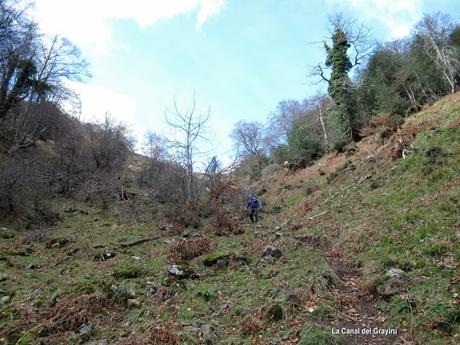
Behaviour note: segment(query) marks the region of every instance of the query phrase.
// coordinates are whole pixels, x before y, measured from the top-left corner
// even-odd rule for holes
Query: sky
[[[324,52],[320,43],[328,34],[328,17],[340,11],[370,28],[372,37],[379,42],[404,37],[423,14],[439,10],[450,14],[457,20],[460,15],[459,0],[130,0],[36,0],[32,12],[44,33],[51,35],[58,34],[68,38],[80,48],[84,57],[89,61],[92,77],[84,82],[73,82],[69,84],[81,97],[81,119],[88,121],[101,120],[107,111],[116,119],[126,124],[138,141],[139,148],[147,131],[168,134],[164,116],[165,110],[172,107],[175,98],[185,110],[195,94],[199,111],[211,110],[206,151],[210,154],[216,154],[223,163],[231,160],[232,144],[229,135],[236,121],[264,121],[282,99],[301,99],[314,95],[324,86],[316,85],[308,75],[311,67],[324,60]]]

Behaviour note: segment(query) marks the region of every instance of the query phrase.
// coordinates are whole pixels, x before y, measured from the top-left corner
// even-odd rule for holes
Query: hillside
[[[245,218],[238,218],[245,233],[227,233],[204,217],[202,227],[179,229],[153,211],[144,223],[128,221],[118,209],[105,210],[68,200],[61,205],[62,221],[50,229],[25,229],[1,223],[0,266],[0,343],[11,344],[387,344],[454,344],[460,341],[460,213],[460,93],[456,93],[409,117],[402,127],[382,144],[375,132],[344,153],[327,155],[308,168],[295,172],[281,168],[255,182],[251,187],[264,202],[260,224],[251,226]],[[333,331],[361,329],[370,326],[370,334],[334,335]]]

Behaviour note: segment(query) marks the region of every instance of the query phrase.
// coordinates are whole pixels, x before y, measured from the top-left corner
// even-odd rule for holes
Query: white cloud
[[[346,1],[340,0],[325,0],[330,5],[350,8],[360,15],[359,19],[368,23],[375,21],[379,21],[385,26],[389,33],[389,37],[387,38],[394,39],[401,38],[410,33],[411,29],[421,16],[421,4],[422,0],[350,0]]]
[[[219,14],[224,8],[226,0],[112,0],[35,0],[35,6],[33,14],[40,24],[41,29],[50,34],[60,34],[67,37],[83,49],[90,48],[99,53],[106,53],[110,35],[109,21],[119,19],[133,19],[141,28],[146,28],[159,21],[187,13],[197,11],[197,25],[201,26],[212,16]]]
[[[114,119],[127,125],[132,125],[137,122],[135,117],[137,105],[136,100],[129,96],[103,87],[77,82],[68,82],[69,87],[79,94],[81,101],[81,120],[86,122],[91,121],[97,121],[102,120],[107,112],[111,114]]]

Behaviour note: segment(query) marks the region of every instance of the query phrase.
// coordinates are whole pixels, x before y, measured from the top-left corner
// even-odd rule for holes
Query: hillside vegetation
[[[456,93],[413,115],[382,145],[379,139],[379,125],[369,129],[369,135],[346,152],[327,154],[313,165],[295,172],[282,168],[266,173],[249,187],[246,180],[232,180],[234,193],[248,188],[257,191],[264,203],[261,222],[254,226],[239,214],[203,212],[199,224],[182,227],[170,223],[162,211],[151,208],[141,221],[134,221],[124,213],[123,202],[104,210],[96,205],[58,198],[55,202],[62,218],[60,223],[50,228],[33,227],[27,230],[10,223],[1,224],[0,267],[0,341],[6,344],[361,344],[453,344],[458,342],[460,329],[460,273],[458,264],[460,257],[460,94]],[[331,329],[364,327],[398,330],[396,335],[332,335]]]

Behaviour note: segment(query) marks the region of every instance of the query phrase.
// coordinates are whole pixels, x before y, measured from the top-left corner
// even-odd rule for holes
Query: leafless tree
[[[429,15],[425,15],[421,21],[416,26],[416,33],[423,43],[425,52],[435,64],[439,67],[442,72],[443,76],[449,85],[452,93],[455,93],[456,81],[456,76],[460,68],[460,63],[456,56],[455,48],[449,45],[449,37],[456,26],[451,17],[440,12]]]
[[[105,170],[111,170],[120,167],[125,160],[132,149],[133,141],[130,137],[125,126],[115,121],[110,114],[106,113],[104,120],[97,124],[88,124],[87,127],[89,131],[92,154],[96,167],[96,169]]]
[[[303,111],[301,102],[294,100],[286,100],[278,103],[277,109],[272,113],[270,114],[265,132],[265,141],[271,148],[287,142],[288,135],[292,128],[292,124],[296,119],[300,118]]]
[[[200,142],[208,140],[205,136],[207,122],[209,121],[211,112],[209,108],[207,112],[199,112],[197,109],[197,102],[194,95],[190,108],[180,109],[175,98],[173,104],[173,109],[167,109],[165,112],[165,118],[168,125],[172,131],[172,135],[166,139],[168,148],[174,151],[179,164],[183,166],[186,172],[185,193],[185,198],[187,202],[194,201],[197,197],[196,178],[194,172],[195,165],[200,154]]]
[[[239,152],[243,157],[250,156],[255,156],[261,154],[263,147],[263,125],[258,122],[252,122],[238,121],[235,125],[231,135],[233,141],[237,152]]]

